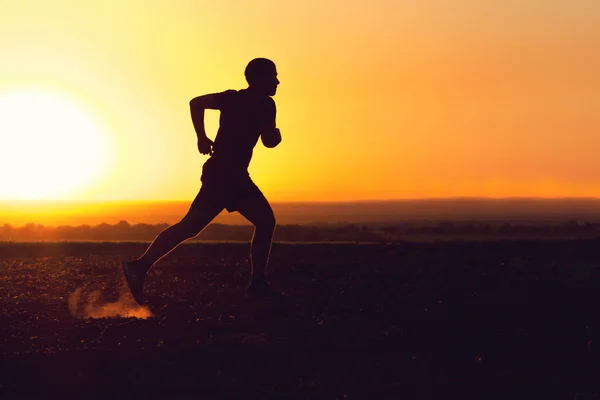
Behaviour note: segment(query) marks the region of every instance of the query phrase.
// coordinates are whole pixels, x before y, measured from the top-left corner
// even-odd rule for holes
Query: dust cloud
[[[100,291],[95,291],[89,294],[89,296],[84,296],[83,288],[78,288],[69,297],[67,301],[69,310],[72,316],[83,319],[96,318],[131,318],[146,319],[154,316],[148,307],[138,305],[133,299],[127,287],[125,285],[121,290],[117,302],[103,302]]]

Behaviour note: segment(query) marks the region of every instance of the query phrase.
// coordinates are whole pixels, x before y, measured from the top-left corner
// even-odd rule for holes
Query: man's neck
[[[248,86],[246,89],[249,94],[254,98],[258,99],[267,97],[269,97],[261,93],[255,88],[251,86]]]

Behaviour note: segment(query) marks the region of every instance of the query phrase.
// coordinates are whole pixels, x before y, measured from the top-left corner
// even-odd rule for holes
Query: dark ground
[[[78,319],[70,315],[66,299],[78,288],[102,291],[106,301],[115,301],[122,285],[120,261],[139,255],[147,245],[142,243],[100,243],[0,244],[0,398],[192,398],[203,397],[335,399],[424,398],[539,399],[600,399],[600,240],[415,243],[364,245],[340,244],[274,244],[271,263],[273,284],[294,297],[288,304],[269,305],[245,300],[242,292],[249,278],[248,243],[184,244],[154,268],[147,281],[148,304],[156,317],[144,320],[130,318]]]

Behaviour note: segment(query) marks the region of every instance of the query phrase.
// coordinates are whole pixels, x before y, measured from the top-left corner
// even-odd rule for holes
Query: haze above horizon
[[[577,219],[591,221],[600,221],[600,198],[566,198],[558,199],[524,198],[488,199],[478,198],[444,198],[442,199],[414,199],[378,201],[332,202],[276,202],[272,204],[278,224],[345,223],[399,223],[410,220],[499,220],[560,220]],[[45,202],[0,202],[0,225],[7,224],[19,226],[31,223],[49,226],[64,225],[94,225],[104,223],[114,224],[124,220],[132,224],[141,223],[174,223],[183,217],[191,203],[180,201],[161,202],[157,201],[134,202],[120,201],[102,203],[94,202],[76,203],[63,201]],[[246,220],[237,213],[228,213],[224,211],[214,221],[218,223],[235,224],[249,224]]]

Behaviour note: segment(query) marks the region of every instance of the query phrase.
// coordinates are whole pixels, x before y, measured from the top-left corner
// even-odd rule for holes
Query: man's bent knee
[[[272,232],[274,231],[276,226],[276,222],[275,218],[272,214],[271,216],[263,218],[256,222],[255,225],[256,229],[262,231],[268,232]]]

